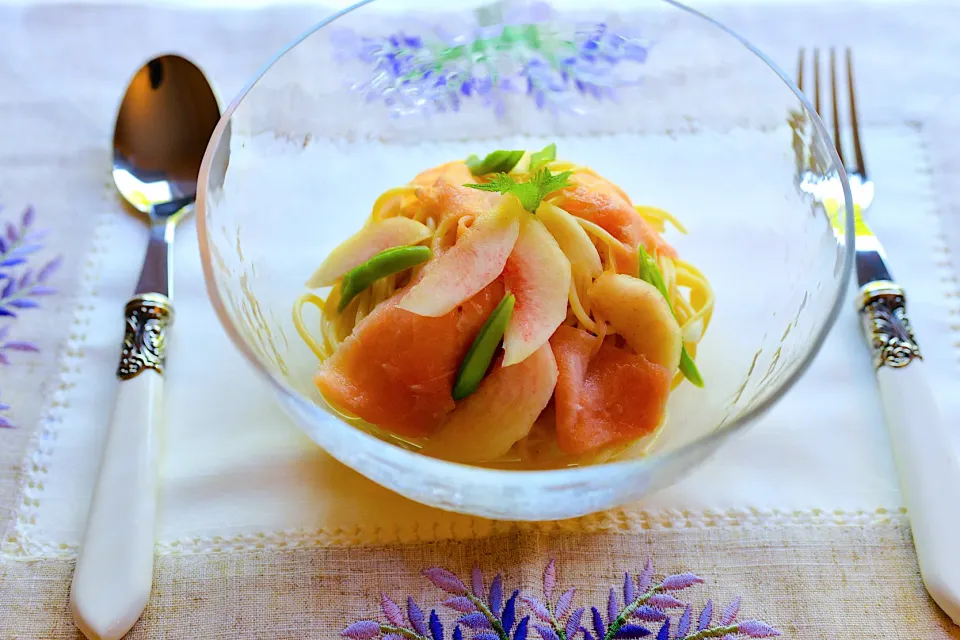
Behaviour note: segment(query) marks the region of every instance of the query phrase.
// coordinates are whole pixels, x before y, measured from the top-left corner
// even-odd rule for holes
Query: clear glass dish
[[[497,519],[544,520],[578,516],[625,504],[678,480],[760,416],[792,386],[817,353],[838,312],[852,265],[853,216],[840,206],[840,232],[835,232],[824,210],[797,187],[802,178],[839,172],[847,202],[850,189],[822,123],[789,78],[743,38],[698,12],[668,0],[637,0],[629,13],[562,12],[541,4],[502,4],[416,14],[390,13],[396,4],[363,2],[315,26],[267,65],[230,105],[211,140],[202,166],[197,204],[200,247],[209,296],[225,331],[294,421],[332,456],[376,482],[414,500],[448,510]],[[718,299],[713,321],[696,358],[707,385],[702,391],[684,383],[670,397],[667,426],[642,458],[544,471],[505,470],[466,466],[427,457],[351,425],[325,404],[311,382],[318,361],[293,328],[291,309],[307,278],[331,249],[362,226],[375,197],[433,164],[499,148],[539,148],[553,141],[561,157],[589,166],[620,184],[636,202],[667,208],[689,227],[689,235],[668,239],[710,278]]]

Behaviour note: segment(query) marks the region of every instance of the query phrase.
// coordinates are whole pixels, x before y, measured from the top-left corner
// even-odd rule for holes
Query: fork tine
[[[837,68],[835,50],[832,46],[830,49],[830,64],[832,99],[833,121],[833,130],[834,142],[841,164],[846,165],[843,152],[843,147],[841,135],[840,113],[838,103]]]
[[[813,58],[814,80],[814,102],[816,113],[822,117],[821,106],[821,93],[820,89],[821,85],[820,80],[820,63],[819,48],[814,48]]]
[[[866,179],[867,175],[867,171],[863,155],[859,131],[859,125],[855,93],[851,48],[846,48],[846,61],[849,96],[850,116],[856,166],[856,170]]]
[[[807,158],[803,136],[801,132],[806,124],[806,120],[802,106],[795,114],[792,113],[789,121],[792,131],[792,141],[795,158],[796,170],[798,179],[812,162],[812,158]],[[801,92],[803,91],[803,74],[804,68],[805,50],[801,47],[799,50],[797,66],[797,85]]]
[[[796,78],[797,76],[797,86],[802,92],[804,88],[804,64],[805,50],[802,46],[799,50]]]

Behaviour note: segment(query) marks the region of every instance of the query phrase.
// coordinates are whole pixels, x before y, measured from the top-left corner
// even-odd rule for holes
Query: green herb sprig
[[[503,194],[511,194],[517,197],[523,207],[534,214],[542,201],[550,194],[569,185],[568,179],[573,172],[567,171],[554,175],[546,167],[537,171],[527,182],[519,182],[513,177],[504,173],[493,174],[488,182],[481,184],[467,184],[463,186],[484,191],[495,192]]]

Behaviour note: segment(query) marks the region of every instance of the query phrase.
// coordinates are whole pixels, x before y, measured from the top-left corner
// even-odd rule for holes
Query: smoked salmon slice
[[[410,184],[420,187],[416,196],[420,203],[425,217],[441,221],[451,217],[458,219],[468,215],[476,216],[495,208],[501,198],[499,194],[468,188],[462,185],[478,182],[463,162],[452,162],[426,171],[416,176]]]
[[[663,419],[669,393],[671,377],[666,368],[649,362],[642,356],[616,346],[607,338],[594,356],[596,337],[582,330],[562,325],[550,340],[559,371],[555,394],[556,422],[558,444],[565,453],[577,455],[615,444],[633,441],[654,431]]]
[[[463,161],[453,161],[430,168],[418,174],[411,182],[411,184],[421,186],[432,186],[441,180],[451,185],[460,186],[464,184],[477,182]]]
[[[423,316],[401,309],[399,303],[408,290],[402,291],[376,307],[373,312],[358,324],[352,333],[320,367],[313,380],[324,398],[337,408],[353,414],[370,423],[402,435],[417,437],[431,434],[455,407],[452,390],[458,367],[483,324],[504,295],[503,283],[497,280],[446,314],[435,317]]]
[[[461,220],[475,218],[496,209],[503,196],[496,194],[452,185],[440,179],[434,186],[421,188],[416,196],[425,219],[430,217],[446,230],[434,242],[434,250],[444,251],[454,244],[455,238],[451,233]]]

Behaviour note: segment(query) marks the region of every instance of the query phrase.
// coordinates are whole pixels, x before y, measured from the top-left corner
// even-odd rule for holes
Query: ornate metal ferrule
[[[906,313],[906,301],[903,289],[898,285],[889,281],[879,281],[866,284],[860,290],[857,301],[861,322],[861,328],[872,352],[874,363],[878,369],[884,366],[895,368],[906,367],[912,360],[922,358]]]
[[[132,379],[145,369],[154,369],[159,375],[164,373],[165,361],[166,333],[174,318],[173,307],[169,298],[159,294],[141,294],[131,299],[126,305],[125,314],[126,325],[120,362],[117,372],[118,378],[122,380]]]

